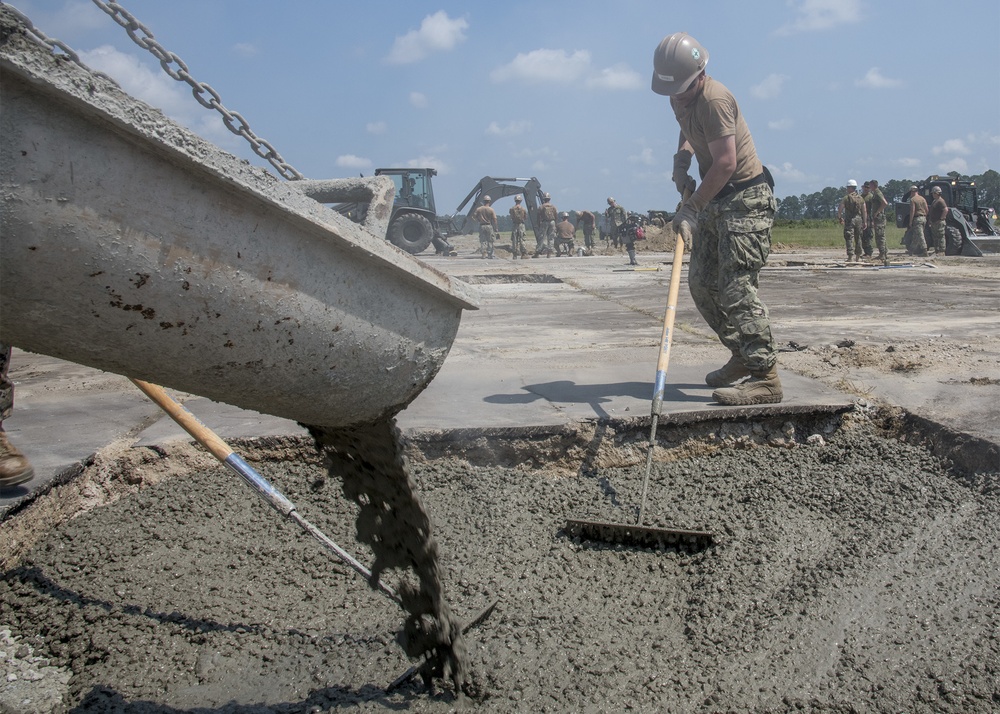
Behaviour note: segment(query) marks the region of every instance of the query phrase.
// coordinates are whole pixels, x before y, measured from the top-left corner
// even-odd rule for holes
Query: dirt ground
[[[416,441],[407,448],[413,478],[434,524],[445,590],[455,617],[466,623],[495,603],[489,615],[466,635],[471,675],[464,694],[441,682],[428,692],[417,678],[388,689],[411,665],[394,639],[405,618],[399,609],[240,486],[203,451],[181,444],[151,448],[107,447],[83,475],[32,504],[15,519],[49,525],[36,543],[20,552],[16,530],[5,529],[4,576],[0,584],[0,712],[255,712],[413,711],[988,712],[1000,709],[1000,600],[997,596],[1000,462],[972,476],[931,452],[895,404],[995,443],[1000,337],[995,330],[997,263],[942,259],[920,274],[920,296],[913,298],[913,272],[854,273],[850,295],[827,258],[775,251],[762,282],[783,347],[781,365],[858,397],[849,414],[661,426],[645,514],[649,526],[712,530],[716,545],[702,552],[658,551],[579,541],[561,530],[568,517],[631,523],[636,518],[648,432],[625,420],[515,442],[508,459],[457,458]],[[352,532],[357,507],[345,498],[307,439],[257,439],[236,447],[320,528],[367,563],[372,557]],[[703,327],[682,308],[675,360],[708,365],[719,354]],[[662,317],[662,296],[645,297],[628,290],[605,297],[653,323]],[[573,284],[588,294],[605,295],[601,277],[578,276]],[[927,312],[917,331],[900,300]],[[453,264],[457,273],[484,274],[480,261]],[[547,273],[572,272],[570,259],[548,261]],[[91,389],[128,389],[111,375]],[[503,261],[502,272],[539,269],[524,265]],[[490,320],[469,324],[472,342]],[[654,262],[654,251],[640,251],[640,261]]]

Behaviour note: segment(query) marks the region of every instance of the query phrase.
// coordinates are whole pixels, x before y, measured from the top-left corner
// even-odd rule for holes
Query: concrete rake
[[[663,399],[677,303],[684,246],[684,238],[679,232],[676,236],[675,249],[666,310],[663,323],[651,411],[651,428],[644,474],[641,499],[636,524],[629,524],[569,519],[564,529],[567,534],[592,540],[646,547],[703,549],[713,544],[714,536],[711,532],[643,526],[644,511],[655,444],[657,427]]]

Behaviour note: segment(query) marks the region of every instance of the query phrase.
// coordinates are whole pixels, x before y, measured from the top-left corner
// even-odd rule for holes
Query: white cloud
[[[771,130],[780,131],[791,129],[794,125],[793,119],[783,118],[776,120],[772,120],[768,122],[768,126]]]
[[[219,113],[202,107],[192,96],[189,85],[173,79],[161,71],[158,65],[152,68],[142,63],[139,57],[121,52],[109,45],[105,45],[92,50],[78,52],[82,62],[89,67],[112,77],[126,93],[160,110],[171,119],[185,126],[203,138],[228,151],[235,153],[245,146],[242,139],[227,129]]]
[[[610,90],[629,90],[640,89],[645,86],[643,77],[625,64],[618,64],[612,67],[600,70],[590,75],[585,82],[588,88]]]
[[[860,22],[861,18],[861,0],[803,0],[799,2],[789,0],[788,5],[793,8],[796,16],[790,21],[776,30],[775,35],[790,35],[803,32],[828,30],[842,25]]]
[[[258,54],[258,49],[255,45],[248,43],[238,43],[233,46],[233,51],[238,55],[245,58],[249,58]]]
[[[805,173],[795,167],[788,161],[778,165],[767,165],[776,181],[802,182],[806,179]]]
[[[907,169],[917,168],[921,163],[919,159],[908,157],[904,157],[895,160],[891,163]]]
[[[509,63],[492,71],[490,76],[493,81],[500,82],[520,80],[532,83],[551,81],[563,84],[575,83],[587,74],[590,68],[590,53],[585,50],[578,50],[571,54],[563,50],[540,49],[525,53],[520,53]]]
[[[372,166],[372,161],[369,159],[350,154],[338,156],[335,162],[336,166],[343,168],[358,169],[365,169]]]
[[[428,101],[425,95],[419,92],[414,92],[409,93],[409,101],[412,106],[419,109],[426,108],[428,104]]]
[[[638,155],[629,156],[628,160],[633,163],[638,163],[646,165],[655,165],[655,160],[652,149],[649,147],[644,147]]]
[[[938,165],[938,171],[942,174],[946,174],[952,171],[955,171],[961,174],[968,174],[968,164],[966,160],[960,157],[955,157],[945,162]]]
[[[448,175],[451,171],[451,166],[446,163],[437,156],[432,154],[425,154],[404,162],[404,166],[411,168],[434,168],[438,170],[439,175]]]
[[[499,125],[496,121],[490,123],[485,132],[489,136],[507,137],[520,135],[529,131],[532,127],[532,122],[525,120],[512,121],[503,126]]]
[[[932,147],[932,152],[934,155],[947,154],[961,154],[966,155],[972,153],[963,139],[948,139],[940,146]]]
[[[373,122],[366,123],[366,130],[369,134],[378,135],[384,134],[387,130],[387,122],[381,120]]]
[[[900,80],[889,78],[883,75],[878,67],[872,67],[867,72],[863,78],[855,81],[855,85],[860,87],[872,89],[882,89],[895,88],[903,85]]]
[[[451,19],[444,10],[425,17],[418,30],[413,30],[402,36],[397,37],[385,61],[390,64],[406,64],[419,61],[435,52],[449,51],[466,39],[465,32],[469,26],[465,19]]]
[[[777,97],[781,92],[784,84],[789,78],[788,76],[776,73],[772,73],[765,78],[762,82],[750,88],[751,95],[759,99],[771,99]]]

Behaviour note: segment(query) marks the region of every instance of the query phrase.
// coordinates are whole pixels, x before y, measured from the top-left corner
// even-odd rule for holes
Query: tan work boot
[[[26,457],[15,447],[9,443],[6,433],[0,430],[0,490],[15,486],[30,480],[34,477],[34,469]]]
[[[705,378],[705,382],[707,386],[715,388],[731,386],[738,381],[750,375],[750,373],[739,355],[733,354],[729,361],[722,367],[707,374]]]
[[[781,385],[776,366],[765,373],[752,373],[749,379],[734,386],[713,391],[713,399],[720,404],[732,406],[777,403],[781,402],[783,395]]]

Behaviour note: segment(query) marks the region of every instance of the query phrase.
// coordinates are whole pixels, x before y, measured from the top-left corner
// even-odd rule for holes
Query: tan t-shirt
[[[554,205],[550,203],[543,203],[543,205],[538,208],[538,215],[541,220],[545,220],[547,221],[556,219],[558,215],[558,211]]]
[[[928,212],[928,205],[925,199],[917,193],[910,199],[913,207],[913,216],[926,216]]]
[[[730,181],[740,183],[756,177],[763,171],[763,166],[757,155],[751,134],[734,97],[726,87],[710,77],[706,77],[703,89],[693,103],[683,107],[671,97],[670,101],[683,135],[691,145],[697,158],[700,175],[703,179],[713,163],[709,147],[710,142],[729,136],[735,136],[737,165]]]
[[[515,224],[521,224],[525,223],[527,216],[527,210],[521,205],[517,204],[509,209],[509,215]]]
[[[488,205],[482,205],[473,212],[473,218],[478,221],[482,225],[486,224],[495,225],[496,223],[496,215],[494,210]]]

